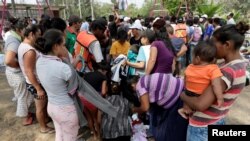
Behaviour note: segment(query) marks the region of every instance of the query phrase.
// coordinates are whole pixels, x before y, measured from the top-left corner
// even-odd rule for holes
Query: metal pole
[[[66,19],[66,9],[65,4],[65,0],[61,1],[63,2],[64,10],[63,9],[64,16],[65,21]]]
[[[14,15],[16,15],[16,11],[15,0],[11,0],[12,4],[13,11]]]
[[[90,0],[91,8],[91,12],[92,20],[94,20],[95,19],[94,14],[93,4],[93,0]]]
[[[80,18],[82,18],[82,14],[81,5],[81,0],[78,0],[78,4],[79,8]]]

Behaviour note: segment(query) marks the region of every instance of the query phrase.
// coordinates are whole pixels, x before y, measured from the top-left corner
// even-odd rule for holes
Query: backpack
[[[179,38],[182,38],[183,39],[186,44],[187,42],[187,29],[186,31],[187,26],[184,24],[177,24],[175,27],[175,36]]]
[[[193,40],[191,41],[198,42],[201,38],[201,34],[200,33],[199,26],[194,26]]]

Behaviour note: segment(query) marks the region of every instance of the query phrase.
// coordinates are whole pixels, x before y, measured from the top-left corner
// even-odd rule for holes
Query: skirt
[[[178,109],[182,108],[183,104],[183,103],[180,98],[179,98],[174,105],[169,108],[170,109],[165,109],[159,106],[155,103],[151,104],[150,107],[150,127],[154,137],[156,141],[186,141],[186,137],[188,124],[188,120],[185,119],[180,116],[178,112]]]

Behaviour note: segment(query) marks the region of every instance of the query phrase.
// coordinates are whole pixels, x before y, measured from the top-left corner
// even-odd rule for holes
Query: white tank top
[[[27,83],[30,84],[31,84],[31,83],[28,78],[26,72],[25,74],[24,64],[23,60],[24,54],[31,50],[34,50],[36,53],[36,60],[39,58],[40,54],[37,50],[30,45],[26,43],[21,43],[18,49],[18,61],[21,69],[25,78]],[[40,82],[37,75],[36,70],[35,68],[34,73],[38,81],[39,82]]]

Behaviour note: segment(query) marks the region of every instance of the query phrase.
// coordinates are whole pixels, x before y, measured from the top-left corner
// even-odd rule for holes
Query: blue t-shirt
[[[205,33],[204,37],[208,36],[210,38],[211,37],[214,30],[214,28],[212,24],[209,24],[205,31]]]
[[[140,48],[138,54],[136,61],[137,59],[137,62],[146,62],[146,58],[143,48]]]

